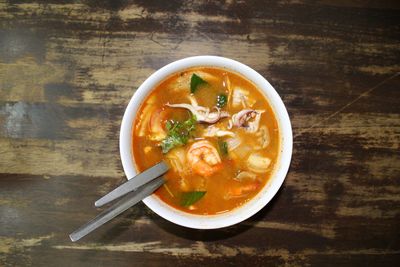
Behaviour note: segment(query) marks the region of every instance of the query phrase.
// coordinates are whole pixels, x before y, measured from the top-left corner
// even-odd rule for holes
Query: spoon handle
[[[69,235],[70,239],[74,242],[78,240],[112,219],[117,216],[143,199],[150,195],[165,182],[163,176],[161,176],[144,185],[140,186],[138,189],[127,194],[119,201],[107,209],[102,212],[97,216],[93,219]]]
[[[167,172],[169,168],[165,162],[162,161],[132,178],[127,181],[96,201],[95,204],[96,207],[100,207],[118,198],[119,198],[143,185],[160,176]]]

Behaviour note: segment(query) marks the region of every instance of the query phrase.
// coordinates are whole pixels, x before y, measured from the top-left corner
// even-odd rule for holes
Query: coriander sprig
[[[166,124],[167,133],[167,137],[161,141],[161,147],[164,154],[168,153],[172,148],[179,146],[185,145],[188,141],[191,136],[191,134],[195,129],[197,120],[195,115],[191,114],[193,115],[187,120],[182,122],[169,120]]]

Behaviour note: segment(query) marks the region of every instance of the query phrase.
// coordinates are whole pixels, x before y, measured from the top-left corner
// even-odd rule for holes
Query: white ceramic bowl
[[[137,112],[141,104],[148,94],[162,81],[170,75],[189,68],[199,66],[206,66],[222,68],[238,73],[245,77],[252,82],[261,90],[268,100],[274,111],[278,122],[281,138],[281,142],[280,153],[276,167],[270,179],[264,188],[252,199],[242,206],[228,212],[216,215],[194,215],[180,211],[164,203],[155,195],[150,196],[143,200],[148,207],[160,216],[176,224],[187,227],[198,229],[212,229],[226,227],[240,222],[252,216],[260,210],[272,199],[279,189],[283,182],[287,173],[290,164],[292,152],[292,132],[290,120],[286,109],[281,99],[269,82],[253,69],[239,62],[226,58],[214,56],[196,56],[178,60],[163,67],[154,73],[140,86],[131,99],[127,107],[122,121],[120,133],[120,152],[123,168],[127,177],[132,177],[136,174],[135,165],[131,150],[132,144],[132,127]]]

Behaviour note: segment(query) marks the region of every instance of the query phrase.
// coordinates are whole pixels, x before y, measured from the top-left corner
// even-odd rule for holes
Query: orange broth
[[[264,95],[249,81],[240,75],[224,69],[209,67],[201,67],[186,70],[172,75],[156,86],[146,98],[140,108],[134,121],[132,149],[134,160],[138,171],[143,171],[164,159],[171,168],[165,176],[167,182],[155,192],[160,199],[172,207],[192,214],[207,215],[217,214],[229,211],[244,204],[251,199],[265,186],[271,175],[278,158],[280,143],[278,124],[273,111]],[[227,95],[228,103],[220,110],[229,112],[230,117],[224,118],[213,124],[205,123],[196,123],[187,144],[172,149],[164,155],[159,143],[165,139],[167,121],[185,121],[191,117],[191,112],[183,108],[170,107],[165,104],[185,103],[190,104],[189,95],[193,96],[200,106],[209,108],[210,112],[215,110],[217,96],[221,94]],[[204,175],[198,165],[191,165],[192,154],[189,155],[189,149],[193,144],[204,140],[217,151],[220,162],[214,166],[212,175]],[[243,127],[229,126],[232,115],[244,109],[262,110],[258,131],[251,133]],[[182,206],[183,193],[194,192],[205,192],[200,199],[188,206]],[[203,135],[211,125],[225,131],[231,132],[235,136],[207,137]],[[202,78],[207,84],[201,84],[193,94],[190,93],[190,83],[193,73]],[[234,140],[241,140],[240,145],[233,149],[230,142]],[[243,98],[237,98],[236,92],[248,92]],[[224,149],[222,144],[228,145],[228,154]],[[200,155],[198,159],[204,163],[204,155]],[[239,105],[237,99],[245,99]]]

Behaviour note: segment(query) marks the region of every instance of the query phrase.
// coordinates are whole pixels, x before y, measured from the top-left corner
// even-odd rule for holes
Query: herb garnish
[[[162,151],[165,154],[173,148],[177,146],[181,146],[186,144],[191,136],[191,132],[195,130],[195,126],[197,121],[195,115],[192,115],[189,119],[183,122],[175,121],[170,120],[166,122],[167,136],[165,139],[161,141],[161,145]]]
[[[219,108],[220,108],[224,107],[227,103],[227,95],[225,94],[220,94],[217,97],[217,102],[216,100],[217,104],[215,105]]]
[[[190,192],[186,192],[182,194],[181,205],[182,206],[187,207],[195,203],[201,199],[206,193],[206,191],[194,191]]]
[[[191,93],[194,93],[200,85],[206,84],[208,83],[199,76],[194,73],[193,73],[191,77],[190,89]]]
[[[218,147],[221,155],[224,156],[228,155],[228,146],[227,142],[223,141],[220,139],[218,139]]]

